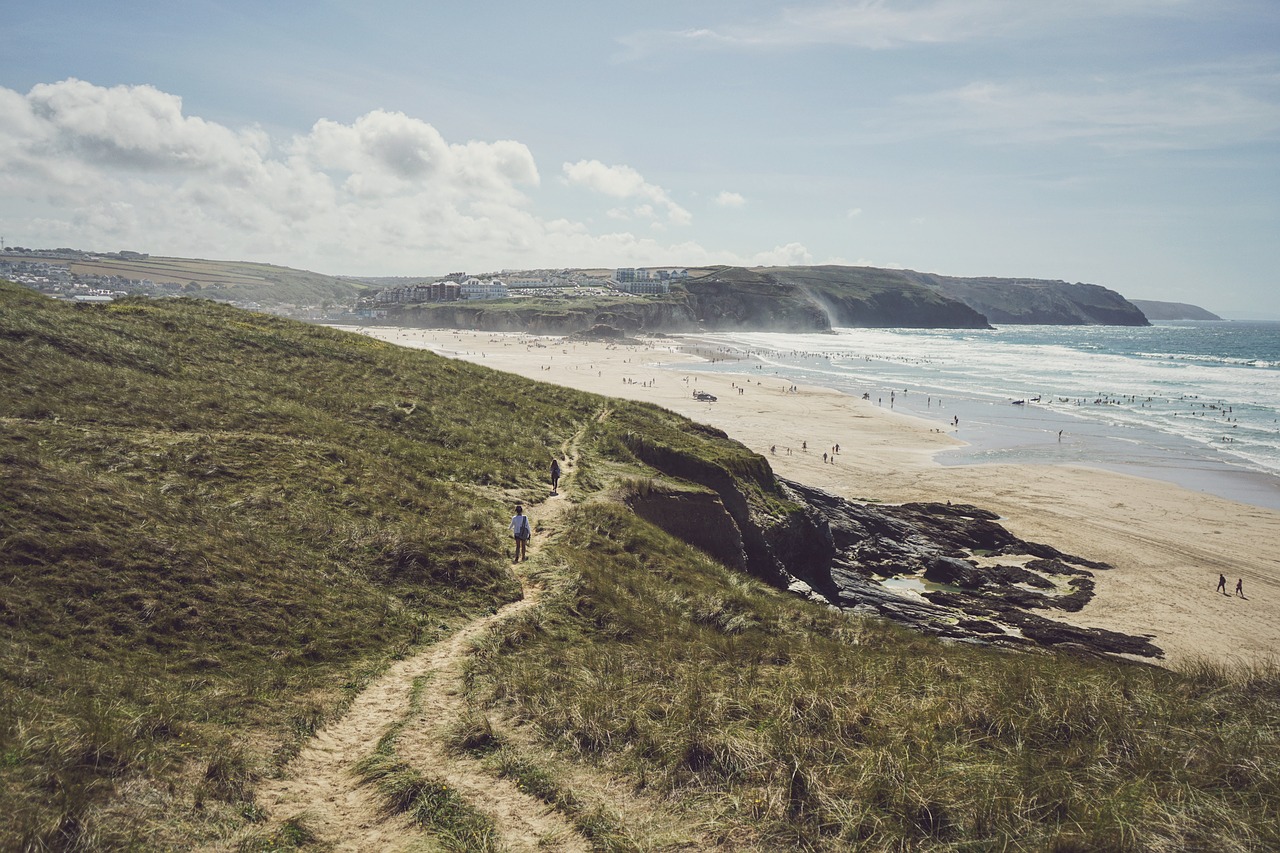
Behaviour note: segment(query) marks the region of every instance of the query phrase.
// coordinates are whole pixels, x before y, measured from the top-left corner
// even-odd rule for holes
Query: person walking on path
[[[1235,587],[1235,594],[1242,598],[1245,597],[1243,592],[1242,583],[1243,583],[1242,578],[1237,580],[1237,583]]]
[[[1226,586],[1226,580],[1225,575],[1220,574],[1216,592],[1217,591],[1221,592],[1223,595],[1227,595]]]
[[[550,478],[552,489],[551,494],[554,495],[558,494],[558,484],[561,474],[560,466],[557,459],[552,459],[550,469]]]
[[[528,518],[524,514],[523,505],[515,505],[515,515],[511,518],[510,527],[515,543],[515,557],[514,562],[520,562],[527,559],[527,544],[531,536],[531,529]]]

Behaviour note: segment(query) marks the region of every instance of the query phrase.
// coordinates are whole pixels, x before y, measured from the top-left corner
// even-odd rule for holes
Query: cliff
[[[1187,320],[1218,321],[1224,319],[1198,306],[1184,303],[1147,300],[1130,299],[1131,303],[1140,309],[1147,318],[1152,321],[1183,321]]]
[[[690,280],[673,284],[670,294],[652,297],[619,296],[602,298],[535,298],[465,303],[407,305],[388,317],[390,323],[419,327],[442,327],[541,334],[570,334],[605,325],[626,332],[752,331],[825,332],[834,326],[896,328],[987,328],[985,317],[957,300],[907,279],[900,271],[830,266],[763,268],[719,267],[697,271]]]
[[[1109,325],[1149,325],[1145,314],[1119,294],[1099,285],[1027,279],[959,278],[912,271],[835,265],[799,267],[715,267],[692,270],[689,280],[673,283],[670,294],[652,297],[522,298],[490,302],[407,305],[389,318],[392,323],[422,327],[446,327],[542,334],[570,334],[605,325],[626,332],[752,331],[821,332],[836,327],[869,328],[988,328],[992,324]]]
[[[496,332],[519,332],[544,335],[564,335],[586,332],[596,327],[610,327],[626,333],[695,331],[700,327],[683,293],[664,297],[644,298],[622,295],[610,298],[538,298],[489,301],[434,303],[404,306],[387,316],[390,324],[422,328],[454,328]]]
[[[1011,325],[1101,325],[1144,326],[1149,324],[1143,312],[1118,293],[1099,285],[1030,279],[983,278],[962,278],[910,272],[906,275],[914,281],[960,301],[985,315],[991,323]]]
[[[791,326],[812,323],[815,328],[846,327],[881,328],[988,328],[987,318],[955,298],[912,281],[900,271],[866,267],[816,266],[759,268],[723,267],[691,280],[687,286],[691,301],[708,327],[788,330]]]
[[[671,480],[645,482],[642,488],[633,488],[625,500],[639,516],[732,567],[742,569],[769,584],[851,612],[883,617],[928,634],[973,643],[1015,647],[1064,645],[1094,653],[1120,653],[1159,658],[1163,653],[1147,638],[1065,624],[1033,611],[1078,611],[1094,596],[1094,572],[1110,570],[1109,565],[1062,553],[1049,545],[1021,540],[999,525],[995,514],[974,506],[928,503],[897,506],[862,504],[775,477],[764,457],[749,453],[709,450],[728,441],[723,433],[699,425],[681,435],[660,430],[660,421],[649,420],[645,432],[628,428],[621,440],[636,458]],[[905,597],[891,588],[894,584],[922,590],[919,599]]]

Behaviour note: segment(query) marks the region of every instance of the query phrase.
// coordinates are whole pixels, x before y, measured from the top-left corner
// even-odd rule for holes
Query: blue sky
[[[265,261],[337,274],[418,275],[559,266],[839,263],[908,268],[947,274],[1032,277],[1101,283],[1130,297],[1192,302],[1227,314],[1280,316],[1280,6],[1275,0],[854,0],[850,2],[552,2],[74,3],[52,0],[5,9],[0,30],[0,234],[9,246],[58,246]]]

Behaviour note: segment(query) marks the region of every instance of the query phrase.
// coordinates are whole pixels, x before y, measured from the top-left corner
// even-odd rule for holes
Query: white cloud
[[[425,274],[459,268],[491,269],[522,266],[741,263],[732,253],[710,251],[692,242],[669,244],[627,233],[593,234],[583,223],[537,215],[530,193],[541,181],[534,157],[525,145],[513,140],[449,142],[428,122],[399,113],[375,110],[347,123],[321,119],[305,133],[273,140],[258,128],[237,130],[184,113],[181,98],[147,85],[104,87],[73,79],[36,86],[26,95],[0,87],[0,230],[11,243],[34,246],[69,245],[102,249],[132,248],[162,254],[261,260],[326,271],[374,274]],[[691,217],[666,192],[627,167],[584,161],[566,166],[568,180],[630,203],[619,213],[651,223],[687,224]]]
[[[732,208],[736,208],[743,207],[747,200],[739,193],[728,191],[722,191],[715,197],[715,203],[721,207]]]
[[[899,105],[915,119],[898,114],[889,122],[900,127],[927,126],[932,134],[942,130],[970,135],[975,141],[1030,143],[1078,141],[1116,150],[1200,149],[1280,138],[1280,101],[1274,93],[1280,70],[1273,68],[1245,69],[1182,68],[1117,80],[1092,80],[1072,87],[1026,82],[974,82],[959,88],[900,100]]]
[[[1196,14],[1200,10],[1215,11],[1206,0],[1075,0],[1069,3],[1029,3],[1024,0],[850,0],[789,5],[774,17],[678,31],[651,31],[632,34],[621,39],[633,59],[677,45],[684,47],[755,49],[768,48],[793,48],[817,45],[842,45],[870,49],[883,49],[912,44],[949,43],[1003,37],[1017,33],[1045,33],[1074,21],[1087,22],[1108,18]]]
[[[811,265],[813,261],[812,255],[805,246],[797,242],[793,242],[782,246],[778,246],[771,250],[754,255],[751,260],[751,265],[760,266],[780,266]]]
[[[635,215],[643,217],[656,215],[654,205],[663,209],[669,222],[680,225],[688,224],[692,219],[691,214],[672,200],[666,190],[645,180],[641,174],[630,166],[622,165],[609,166],[597,160],[582,160],[575,163],[564,163],[562,168],[565,178],[570,185],[583,187],[614,198],[646,200],[652,204],[642,204],[633,210]]]
[[[849,208],[845,214],[846,218],[851,219],[856,218],[862,215],[863,211],[861,208],[855,208]]]

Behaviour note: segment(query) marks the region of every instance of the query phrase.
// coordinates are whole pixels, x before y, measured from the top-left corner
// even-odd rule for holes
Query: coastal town
[[[238,281],[233,275],[222,281],[188,271],[185,281],[177,259],[160,259],[136,251],[92,252],[70,248],[38,249],[11,247],[0,249],[0,276],[58,299],[85,302],[108,302],[128,296],[167,297],[190,296],[212,298],[242,307],[302,319],[316,320],[345,318],[378,319],[406,305],[540,297],[573,298],[614,294],[652,297],[670,292],[671,283],[689,278],[688,269],[675,267],[655,268],[504,270],[497,273],[470,274],[458,271],[440,277],[340,278],[354,295],[349,299],[316,299],[313,303],[266,298],[235,298]],[[143,275],[134,270],[160,269],[162,261],[176,269]]]

